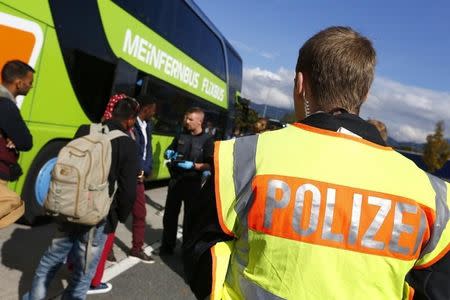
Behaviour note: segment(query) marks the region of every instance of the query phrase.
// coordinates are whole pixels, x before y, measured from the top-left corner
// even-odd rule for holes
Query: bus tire
[[[25,212],[23,217],[19,221],[19,223],[30,225],[36,225],[49,222],[50,217],[46,216],[43,204],[42,188],[39,189],[38,182],[49,181],[52,167],[61,148],[65,146],[68,142],[67,140],[57,140],[47,144],[38,154],[32,163],[24,183],[22,194],[22,198],[25,202]]]

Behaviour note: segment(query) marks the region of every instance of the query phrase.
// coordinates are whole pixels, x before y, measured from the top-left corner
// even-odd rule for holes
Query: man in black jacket
[[[60,222],[55,236],[52,241],[50,246],[44,254],[36,271],[28,299],[45,299],[51,279],[69,254],[74,267],[71,280],[63,295],[62,299],[85,299],[88,290],[98,262],[108,233],[114,232],[119,221],[124,223],[130,214],[136,195],[136,182],[138,167],[136,143],[128,136],[121,136],[111,141],[111,166],[108,178],[110,196],[114,196],[107,218],[95,226],[93,233],[93,238],[89,240],[90,231],[93,227],[66,222]],[[130,98],[126,98],[116,104],[112,114],[113,118],[103,123],[111,130],[120,130],[126,133],[134,126],[139,107],[136,101]],[[89,125],[82,125],[76,133],[75,138],[89,134]],[[114,195],[114,188],[117,184],[117,189]]]
[[[171,175],[171,179],[169,183],[165,209],[163,220],[163,231],[162,244],[159,250],[159,254],[163,255],[172,254],[175,248],[178,219],[182,201],[184,201],[183,241],[188,240],[191,233],[193,224],[190,217],[190,212],[195,203],[201,188],[202,178],[202,173],[209,170],[212,163],[213,155],[213,137],[205,133],[202,127],[204,117],[204,113],[202,109],[195,107],[186,111],[184,118],[184,126],[185,130],[180,136],[176,137],[168,148],[165,153],[165,158],[170,159],[169,168]]]
[[[18,161],[19,151],[29,151],[32,147],[32,137],[21,115],[16,103],[16,97],[22,95],[26,95],[32,86],[34,70],[28,65],[18,60],[6,62],[1,72],[2,84],[0,84],[0,201],[0,228],[4,227],[12,223],[22,216],[24,212],[24,206],[23,202],[18,195],[7,187],[8,181],[14,181],[18,179],[21,174],[21,169],[17,162]]]

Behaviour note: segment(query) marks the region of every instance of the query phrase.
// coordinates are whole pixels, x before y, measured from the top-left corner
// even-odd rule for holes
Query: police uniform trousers
[[[195,200],[198,198],[201,186],[201,180],[200,176],[192,176],[190,177],[186,177],[172,178],[169,182],[167,197],[163,220],[163,229],[162,248],[169,251],[173,250],[176,244],[176,238],[178,223],[178,218],[182,202],[184,203],[183,210],[184,214],[183,221],[183,241],[187,241],[192,233],[190,217],[190,213],[192,205],[195,205]]]

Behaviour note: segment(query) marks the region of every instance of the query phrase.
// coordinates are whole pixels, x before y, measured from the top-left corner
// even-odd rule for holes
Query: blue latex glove
[[[183,169],[190,170],[194,168],[194,163],[191,161],[181,161],[183,162],[179,162],[178,161],[177,166]]]
[[[205,178],[211,176],[211,172],[208,170],[206,170],[202,172],[202,178]]]
[[[168,151],[167,149],[164,155],[164,158],[167,159],[171,160],[176,159],[176,158],[178,155],[179,154],[175,151],[170,149]]]

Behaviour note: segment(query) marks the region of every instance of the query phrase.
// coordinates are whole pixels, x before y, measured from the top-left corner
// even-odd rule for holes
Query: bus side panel
[[[9,15],[18,17],[36,24],[41,28],[43,37],[43,43],[38,58],[34,67],[36,71],[32,90],[24,99],[20,107],[21,113],[29,128],[33,136],[33,148],[28,152],[21,153],[20,162],[24,173],[17,183],[12,183],[9,185],[20,194],[22,193],[23,184],[33,160],[36,156],[48,142],[54,139],[63,139],[72,138],[75,131],[80,124],[84,124],[90,122],[82,110],[79,104],[71,85],[65,66],[59,46],[54,28],[45,25],[7,6],[0,4],[0,11]],[[15,41],[18,47],[24,47],[20,40]],[[17,57],[5,57],[6,60],[13,59]]]
[[[66,126],[72,126],[77,127],[81,124],[90,123],[90,122],[81,108],[70,82],[59,46],[55,30],[48,26],[45,39],[43,52],[41,58],[40,68],[37,70],[38,76],[38,80],[35,85],[35,92],[30,117],[28,121],[31,123],[64,124]]]
[[[173,136],[158,135],[154,134],[152,137],[153,163],[153,169],[152,180],[165,179],[170,177],[169,171],[165,164],[164,153],[173,140]]]
[[[31,17],[47,24],[53,26],[53,21],[49,7],[49,1],[47,0],[1,0],[0,3],[4,3],[6,5],[16,9]],[[3,11],[3,9],[0,10]]]
[[[29,123],[28,126],[33,136],[33,148],[28,152],[22,152],[20,155],[20,164],[24,172],[24,175],[22,175],[15,185],[15,189],[18,194],[22,194],[23,190],[23,185],[26,179],[28,171],[33,161],[36,157],[43,147],[56,138],[61,139],[72,139],[77,129],[76,127],[68,127],[51,125],[43,124]],[[30,199],[24,199],[25,201]]]
[[[33,19],[22,13],[0,3],[0,44],[2,45],[0,51],[0,70],[6,62],[14,59],[18,59],[30,64],[34,69],[38,70],[41,56],[46,29],[46,25]],[[31,105],[35,92],[35,88],[32,88],[26,97],[20,96],[16,98],[19,107],[23,118],[27,120],[31,112]],[[36,85],[38,75],[35,73],[33,86]]]
[[[17,183],[16,190],[21,195],[23,185],[32,162],[43,146],[53,139],[71,139],[79,125],[90,123],[80,106],[71,85],[59,47],[57,40],[56,34],[53,28],[47,27],[44,44],[39,66],[36,70],[36,78],[34,96],[31,105],[31,113],[26,121],[33,136],[33,147],[31,151],[22,153],[20,161],[24,174]]]

